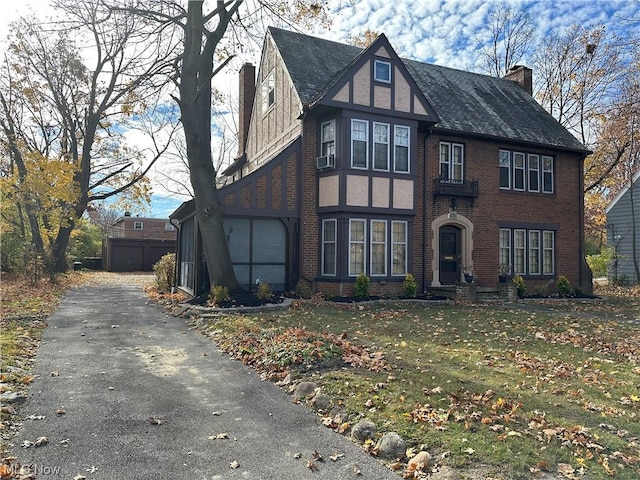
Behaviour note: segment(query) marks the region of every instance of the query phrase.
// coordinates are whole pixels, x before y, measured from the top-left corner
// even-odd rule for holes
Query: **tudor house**
[[[246,288],[265,281],[275,290],[293,290],[299,281],[307,282],[316,291],[332,295],[351,295],[356,277],[362,273],[370,277],[372,294],[401,294],[406,273],[414,274],[420,290],[465,284],[465,273],[472,273],[475,285],[496,287],[500,272],[523,276],[528,286],[554,290],[558,275],[567,275],[572,285],[590,291],[591,275],[583,256],[583,159],[590,152],[532,98],[532,70],[517,66],[504,78],[496,78],[399,58],[384,34],[365,49],[270,27],[266,35],[259,69],[245,63],[240,72],[240,127],[238,159],[221,174],[219,193],[225,206],[225,228],[238,281]],[[193,202],[186,202],[170,216],[179,226],[178,286],[195,295],[209,290]]]

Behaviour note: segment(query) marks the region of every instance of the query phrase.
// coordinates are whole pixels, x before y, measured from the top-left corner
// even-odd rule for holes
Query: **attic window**
[[[143,230],[143,222],[137,221],[135,221],[134,224],[134,230]]]
[[[374,77],[375,81],[387,83],[391,83],[391,63],[386,61],[375,60],[374,65]]]
[[[262,84],[262,91],[263,113],[267,112],[275,103],[275,73],[273,68],[267,75]]]

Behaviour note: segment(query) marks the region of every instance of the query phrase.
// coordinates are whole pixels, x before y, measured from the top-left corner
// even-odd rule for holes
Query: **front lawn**
[[[401,303],[340,306],[322,302],[302,302],[289,311],[253,316],[208,318],[202,327],[213,334],[223,349],[264,372],[266,377],[281,379],[291,370],[302,371],[303,377],[316,382],[331,398],[334,406],[341,406],[351,415],[350,425],[365,417],[377,424],[378,436],[394,430],[406,440],[411,454],[426,449],[432,456],[432,465],[425,470],[446,465],[464,472],[481,466],[492,478],[527,478],[550,471],[559,478],[605,478],[636,479],[640,477],[640,325],[637,305],[639,289],[629,295],[611,298],[606,303],[556,303],[552,313],[488,305],[438,305]],[[348,433],[348,425],[331,425]],[[393,466],[408,473],[405,463]],[[375,451],[375,443],[364,447]]]

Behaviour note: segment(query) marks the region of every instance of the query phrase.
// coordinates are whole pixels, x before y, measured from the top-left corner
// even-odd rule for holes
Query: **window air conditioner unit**
[[[323,169],[330,168],[335,166],[335,156],[333,155],[328,155],[324,156],[321,156],[316,158],[317,164],[317,169]]]

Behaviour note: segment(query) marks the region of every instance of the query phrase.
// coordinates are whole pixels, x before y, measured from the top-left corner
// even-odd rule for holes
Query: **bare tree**
[[[534,38],[534,22],[530,12],[516,9],[504,3],[498,3],[491,12],[488,23],[488,38],[478,39],[481,46],[480,67],[484,72],[497,77],[502,77],[528,53]]]
[[[65,254],[71,232],[91,201],[106,199],[140,185],[142,195],[146,187],[139,183],[167,145],[157,145],[151,158],[125,145],[123,131],[127,125],[138,120],[154,108],[158,95],[173,68],[177,43],[171,36],[171,31],[158,29],[144,20],[108,10],[97,0],[59,0],[55,5],[66,20],[39,25],[36,19],[22,19],[14,28],[6,71],[0,86],[0,97],[3,106],[2,141],[12,153],[12,160],[23,164],[25,176],[29,174],[24,158],[25,153],[36,154],[60,162],[65,162],[73,168],[72,186],[76,189],[74,198],[63,200],[64,210],[55,221],[55,233],[51,238],[51,269],[63,272],[67,267]],[[54,224],[36,204],[25,203],[24,210],[32,225],[32,235]]]

